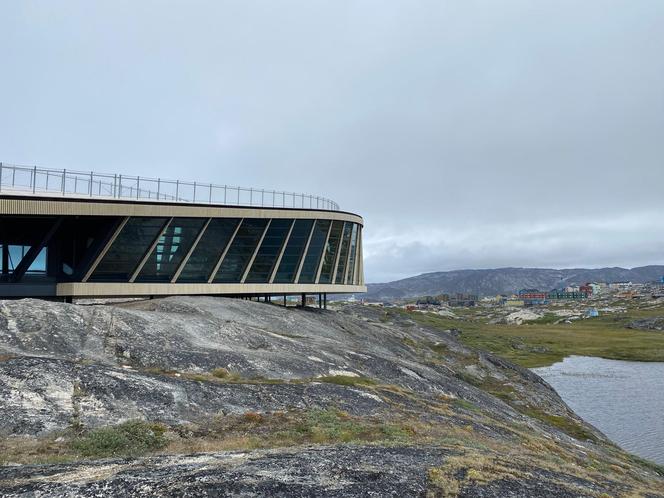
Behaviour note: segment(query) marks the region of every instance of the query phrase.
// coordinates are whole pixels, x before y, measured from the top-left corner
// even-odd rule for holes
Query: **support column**
[[[327,293],[325,293],[323,294],[324,304],[324,309],[327,309]]]
[[[306,307],[306,294],[304,293],[302,293],[301,298],[301,304],[303,308]]]
[[[2,246],[2,275],[8,275],[9,273],[9,247],[6,241],[3,241]]]

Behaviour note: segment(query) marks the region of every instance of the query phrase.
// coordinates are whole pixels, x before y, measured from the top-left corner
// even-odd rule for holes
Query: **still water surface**
[[[660,464],[664,464],[664,363],[622,361],[580,356],[571,356],[552,366],[532,369],[548,382],[577,414],[600,430],[611,439],[627,451]]]

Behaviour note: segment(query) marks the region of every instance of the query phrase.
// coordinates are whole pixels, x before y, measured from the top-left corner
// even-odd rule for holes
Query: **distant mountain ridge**
[[[500,268],[494,269],[461,270],[427,273],[387,283],[368,284],[368,291],[363,297],[367,299],[393,299],[458,292],[476,294],[483,296],[512,293],[522,288],[534,288],[545,290],[589,282],[611,282],[630,281],[634,283],[643,283],[659,280],[664,274],[664,265],[652,265],[628,269],[618,267],[591,269]]]

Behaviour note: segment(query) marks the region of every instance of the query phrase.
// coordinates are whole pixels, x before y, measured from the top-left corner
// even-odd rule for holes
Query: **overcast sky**
[[[368,282],[387,281],[428,271],[505,266],[631,266],[664,263],[664,0],[483,1],[462,0],[196,1],[0,1],[0,161],[54,167],[157,176],[300,191],[328,196],[365,218],[365,269]]]

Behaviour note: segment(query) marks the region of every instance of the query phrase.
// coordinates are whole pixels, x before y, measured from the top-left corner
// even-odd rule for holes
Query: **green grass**
[[[553,324],[547,315],[538,322],[520,325],[488,324],[476,319],[456,320],[433,314],[415,313],[407,314],[417,323],[441,330],[458,329],[462,331],[459,340],[467,345],[491,352],[525,367],[538,367],[551,365],[570,355],[581,355],[623,360],[644,361],[664,361],[664,333],[626,329],[625,325],[631,320],[652,316],[664,316],[664,309],[644,310],[633,309],[621,314],[606,314],[596,318],[576,321],[570,324]]]
[[[130,457],[137,456],[157,450],[166,446],[168,441],[165,437],[166,427],[160,424],[138,421],[129,421],[118,425],[96,429],[77,437],[70,442],[70,448],[82,456],[92,458],[119,457]]]
[[[453,404],[457,407],[463,409],[471,411],[481,411],[479,407],[473,403],[469,401],[459,398],[457,398],[453,400]]]
[[[526,415],[544,422],[549,425],[557,428],[578,440],[586,440],[597,441],[596,436],[582,426],[571,419],[566,417],[553,415],[531,407],[525,408],[525,407],[518,410]]]
[[[409,429],[401,425],[387,423],[379,420],[365,419],[352,417],[341,411],[334,409],[323,410],[315,409],[308,412],[302,421],[285,433],[294,443],[311,442],[318,444],[327,444],[345,442],[407,440],[410,435]]]

